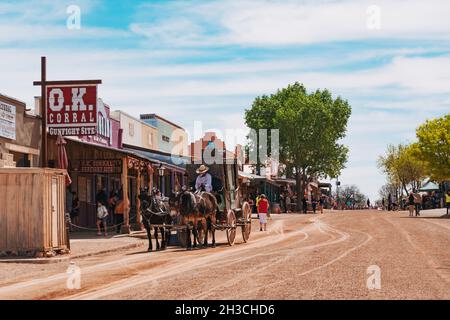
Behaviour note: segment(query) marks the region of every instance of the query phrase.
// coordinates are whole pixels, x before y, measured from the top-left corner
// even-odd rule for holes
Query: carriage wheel
[[[227,223],[229,227],[226,230],[227,237],[228,243],[231,246],[233,246],[235,241],[236,233],[236,216],[233,210],[229,210],[227,216]]]
[[[242,235],[244,242],[247,242],[250,236],[251,231],[252,211],[250,206],[248,202],[244,202],[242,206],[242,215],[244,222],[245,225],[241,227],[242,231]]]

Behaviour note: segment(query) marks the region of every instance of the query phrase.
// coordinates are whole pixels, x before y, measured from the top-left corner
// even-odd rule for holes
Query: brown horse
[[[194,237],[194,243],[193,248],[197,247],[197,241],[200,245],[201,241],[201,235],[207,234],[207,224],[205,215],[200,212],[198,204],[199,199],[198,196],[191,192],[184,190],[177,196],[178,208],[181,218],[180,224],[186,226],[186,230],[187,250],[192,249],[191,233],[190,229],[192,228],[192,232]]]
[[[210,232],[212,236],[212,247],[215,247],[215,234],[216,216],[218,209],[218,205],[216,197],[212,194],[208,192],[197,192],[195,194],[197,205],[197,209],[204,218],[205,218],[207,226],[206,231],[204,237],[204,246],[207,247],[208,245],[208,232]]]

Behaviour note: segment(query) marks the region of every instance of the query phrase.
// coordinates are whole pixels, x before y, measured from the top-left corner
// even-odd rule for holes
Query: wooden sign
[[[3,102],[0,102],[0,136],[10,139],[15,140],[16,138],[16,107]]]
[[[91,136],[97,134],[97,85],[86,85],[81,84],[77,85],[46,85],[47,109],[47,127],[51,136],[55,136],[59,135],[66,136]]]
[[[122,160],[118,159],[112,159],[110,160],[76,160],[72,161],[72,170],[79,173],[102,174],[122,174]]]

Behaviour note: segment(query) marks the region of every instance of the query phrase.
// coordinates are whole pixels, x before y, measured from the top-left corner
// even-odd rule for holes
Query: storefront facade
[[[153,173],[152,165],[149,161],[137,155],[123,149],[122,144],[123,131],[120,126],[120,122],[111,116],[110,107],[98,99],[98,113],[97,134],[93,136],[81,137],[66,137],[66,151],[69,162],[68,172],[72,180],[69,190],[76,193],[80,202],[80,207],[77,225],[81,228],[91,229],[95,227],[96,219],[97,200],[101,197],[110,197],[115,194],[122,199],[128,199],[130,207],[124,213],[124,221],[122,227],[122,232],[127,233],[132,229],[141,230],[140,218],[138,209],[140,205],[138,197],[140,188],[149,184],[149,179],[144,177],[151,177]],[[56,137],[48,136],[48,151],[49,167],[57,167],[57,152]],[[116,223],[117,218],[111,213],[107,222],[110,226]]]
[[[35,167],[39,166],[39,162],[41,141],[41,121],[40,117],[27,113],[25,103],[5,95],[0,94],[0,167]]]

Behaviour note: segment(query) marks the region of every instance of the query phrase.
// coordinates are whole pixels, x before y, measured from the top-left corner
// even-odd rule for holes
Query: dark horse
[[[187,250],[192,249],[191,228],[194,239],[194,248],[197,247],[197,242],[200,243],[199,233],[207,232],[206,219],[205,217],[201,215],[198,209],[196,196],[191,192],[186,190],[182,190],[178,196],[178,211],[180,214],[180,224],[186,226],[186,246]]]
[[[199,192],[193,193],[184,189],[178,196],[178,206],[181,217],[181,224],[186,225],[187,249],[191,249],[192,245],[190,227],[192,227],[192,231],[194,238],[194,247],[197,247],[197,241],[200,245],[203,239],[203,246],[207,248],[208,242],[208,231],[212,232],[213,246],[215,246],[215,232],[214,225],[216,222],[215,218],[218,207],[216,198],[211,193],[203,192]]]
[[[215,247],[216,243],[215,242],[215,233],[216,217],[218,210],[218,202],[216,197],[211,193],[203,191],[194,193],[196,197],[198,210],[204,218],[205,217],[207,225],[207,232],[205,232],[204,246],[208,246],[208,232],[210,232],[212,236],[212,247]]]
[[[154,227],[154,235],[156,243],[156,250],[165,250],[170,236],[170,229],[163,226],[165,225],[169,226],[173,224],[173,220],[169,210],[156,195],[157,191],[153,190],[151,194],[146,190],[142,190],[139,196],[141,203],[141,208],[140,208],[143,224],[146,230],[149,242],[149,246],[148,250],[150,253],[153,249],[151,237],[151,233],[152,225],[158,225]],[[161,234],[161,247],[158,238],[158,229]]]

